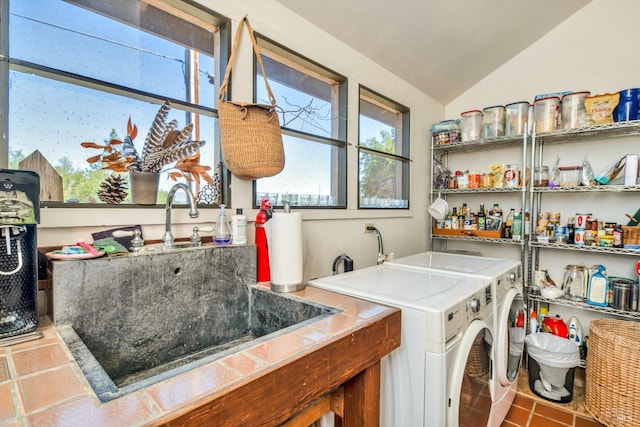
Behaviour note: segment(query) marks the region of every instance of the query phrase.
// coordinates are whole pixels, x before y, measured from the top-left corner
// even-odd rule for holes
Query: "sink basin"
[[[156,383],[177,374],[236,352],[280,334],[286,333],[337,312],[334,308],[308,302],[291,295],[273,292],[269,289],[255,284],[255,245],[233,247],[208,246],[177,251],[161,251],[142,256],[137,256],[53,262],[51,267],[54,297],[53,317],[58,331],[101,401],[105,402]]]

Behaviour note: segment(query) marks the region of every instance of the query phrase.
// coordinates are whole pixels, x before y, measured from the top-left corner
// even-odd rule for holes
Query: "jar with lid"
[[[460,118],[461,136],[462,142],[476,141],[480,139],[483,127],[483,113],[479,110],[471,110],[462,113]]]
[[[549,166],[536,166],[534,169],[534,187],[547,187],[549,183]]]
[[[563,281],[562,288],[566,294],[571,300],[578,301],[583,301],[586,296],[587,281],[588,273],[586,267],[583,265],[566,265]]]

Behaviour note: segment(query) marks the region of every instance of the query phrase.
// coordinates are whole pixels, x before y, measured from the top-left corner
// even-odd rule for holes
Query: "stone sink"
[[[177,250],[152,252],[123,257],[51,262],[53,292],[53,319],[59,332],[100,400],[105,402],[135,391],[268,339],[277,334],[282,334],[335,313],[337,309],[303,300],[297,297],[273,292],[255,284],[256,260],[255,245],[225,247],[207,246]]]

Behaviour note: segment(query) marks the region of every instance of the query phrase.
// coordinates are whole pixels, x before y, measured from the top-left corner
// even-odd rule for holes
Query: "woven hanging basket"
[[[270,105],[260,106],[253,104],[244,104],[229,102],[219,102],[218,109],[220,125],[222,152],[226,166],[233,174],[241,178],[252,179],[273,176],[281,172],[284,166],[285,158],[280,126],[277,113]]]
[[[240,178],[247,179],[256,179],[275,175],[283,170],[285,162],[284,150],[281,131],[276,106],[276,101],[269,84],[256,40],[251,25],[246,17],[240,21],[236,34],[225,76],[220,88],[218,104],[219,124],[223,159],[229,171]],[[265,82],[270,104],[245,103],[225,100],[227,93],[230,74],[242,29],[245,23],[253,44],[253,48]]]
[[[598,421],[608,426],[619,427],[634,427],[640,425],[640,357],[640,323],[613,319],[599,319],[591,322],[586,367],[586,390],[585,407]]]

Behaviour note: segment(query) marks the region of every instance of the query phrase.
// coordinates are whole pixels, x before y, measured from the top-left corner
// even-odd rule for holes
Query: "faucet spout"
[[[165,207],[165,232],[162,239],[163,245],[169,245],[173,244],[174,238],[171,228],[172,228],[172,207],[174,198],[177,191],[181,189],[186,193],[190,205],[189,216],[192,218],[198,218],[199,213],[194,195],[188,186],[183,183],[176,183],[170,190],[167,197]]]

